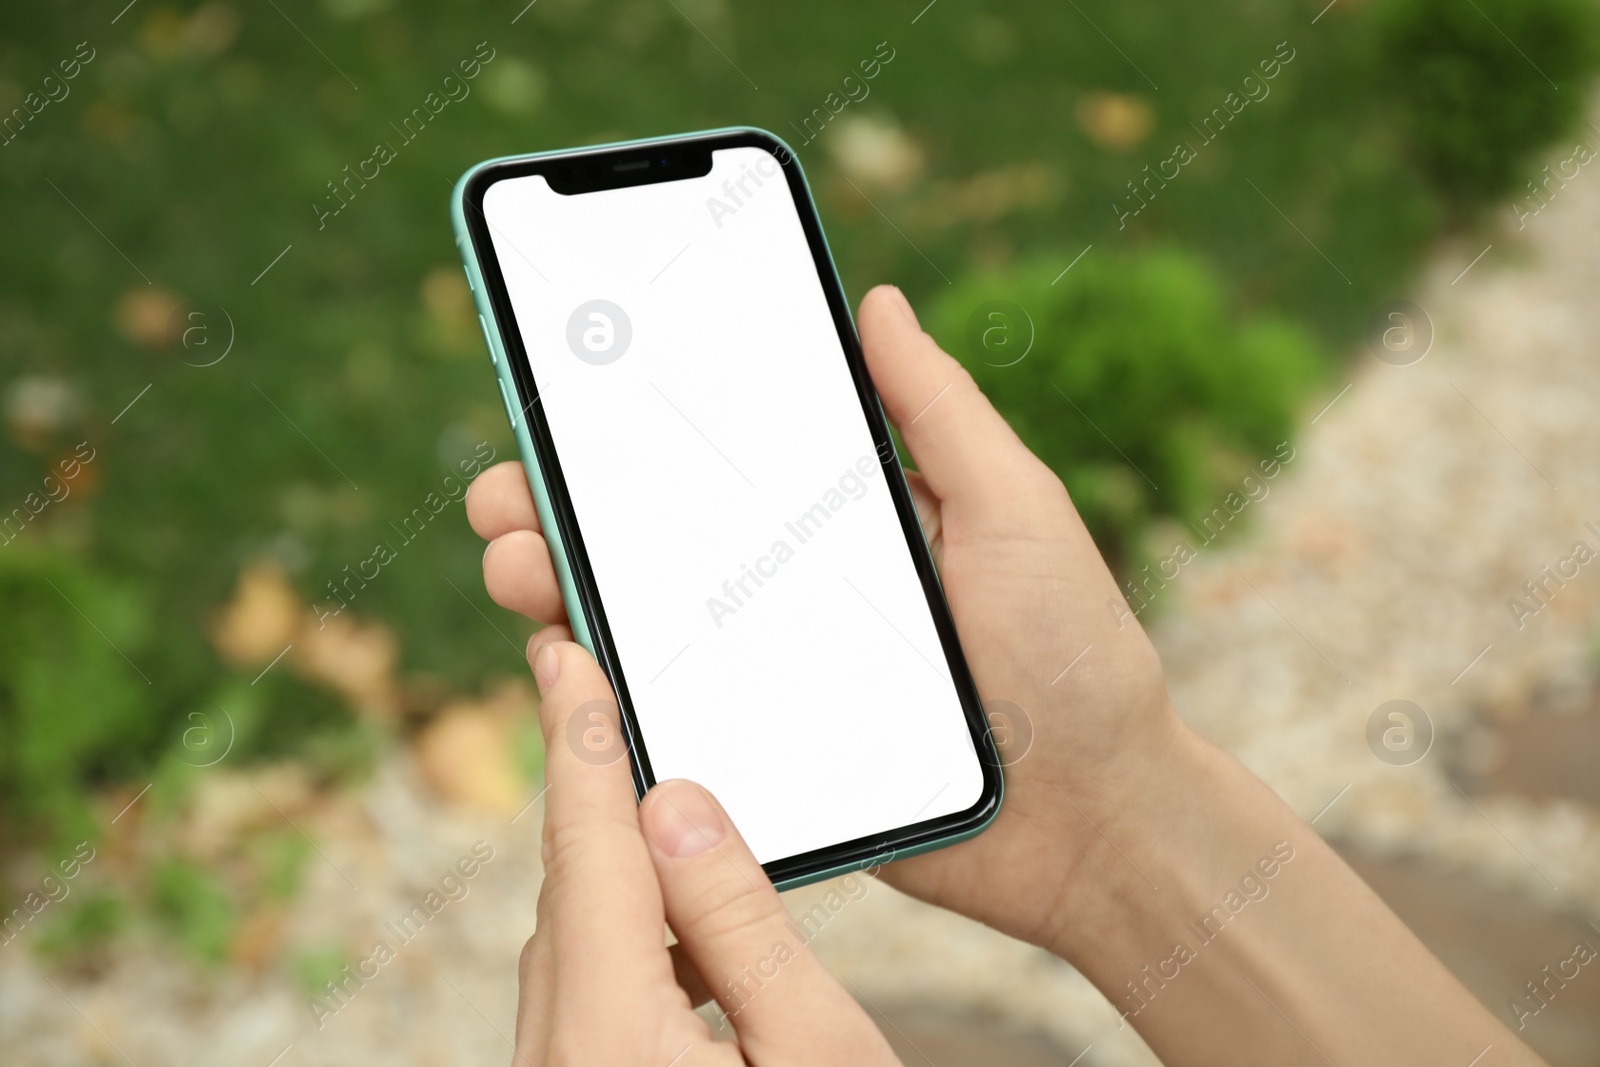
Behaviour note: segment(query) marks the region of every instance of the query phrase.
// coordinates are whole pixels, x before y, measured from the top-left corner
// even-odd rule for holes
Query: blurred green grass
[[[450,240],[446,199],[457,175],[487,156],[736,124],[764,125],[798,145],[851,300],[879,281],[900,283],[960,355],[963,303],[1063,268],[1086,246],[1113,259],[1179,249],[1201,271],[1221,339],[1256,320],[1293,324],[1293,350],[1348,351],[1374,306],[1399,294],[1434,238],[1475,218],[1532,172],[1529,160],[1580,117],[1595,53],[1593,8],[1582,0],[1482,0],[1478,13],[1438,0],[1334,5],[1212,0],[1131,6],[1110,2],[748,5],[642,0],[480,0],[448,6],[363,0],[119,4],[10,5],[0,16],[0,114],[15,107],[84,41],[95,53],[69,87],[0,150],[0,342],[8,429],[0,437],[0,505],[19,506],[79,440],[98,450],[89,475],[0,550],[0,821],[11,840],[63,834],[92,820],[80,794],[168,758],[196,708],[259,706],[232,759],[322,750],[330,774],[363,763],[368,744],[347,700],[282,668],[262,676],[222,660],[208,636],[245,566],[272,559],[308,602],[363,558],[481,442],[514,456]],[[518,671],[526,627],[481,592],[478,543],[453,504],[362,591],[352,611],[392,628],[415,701],[476,689],[486,674]],[[1250,106],[1124,229],[1114,203],[1286,41],[1295,57]],[[805,146],[795,129],[883,41],[895,50],[864,98]],[[393,128],[483,42],[494,52],[464,100],[450,103],[403,148]],[[381,141],[398,155],[320,229],[314,204]],[[1113,392],[1080,399],[1136,439],[1161,409],[1123,410]],[[1254,417],[1277,433],[1305,385],[1274,392]],[[1103,273],[1091,266],[1038,298],[1078,302]],[[873,181],[863,155],[893,149],[903,165]],[[1049,444],[1050,419],[1032,414],[1031,442]],[[1225,423],[1230,393],[1207,401]]]

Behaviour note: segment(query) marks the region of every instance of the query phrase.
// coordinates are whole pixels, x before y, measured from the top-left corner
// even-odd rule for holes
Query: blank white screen
[[[708,176],[570,196],[557,195],[539,175],[497,181],[485,195],[484,211],[656,779],[693,778],[719,797],[763,863],[968,809],[982,794],[982,773],[794,204],[776,160],[761,148],[717,150]],[[632,330],[625,352],[604,366],[581,359],[569,345],[569,318],[595,299],[621,307]],[[603,322],[586,319],[595,346],[606,343]]]

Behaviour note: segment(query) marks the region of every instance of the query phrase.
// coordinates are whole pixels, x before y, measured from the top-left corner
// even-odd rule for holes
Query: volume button
[[[514,405],[503,379],[497,379],[509,422],[514,432],[517,428],[516,405]]]
[[[492,336],[483,315],[479,314],[480,327],[483,333],[491,358],[492,364],[497,365],[498,361],[495,345]]]

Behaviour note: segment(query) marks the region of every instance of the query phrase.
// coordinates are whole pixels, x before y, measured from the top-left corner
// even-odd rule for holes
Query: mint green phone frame
[[[491,170],[539,161],[601,156],[621,150],[681,146],[686,142],[709,142],[713,151],[719,141],[765,142],[783,164],[792,164],[799,179],[795,193],[803,219],[807,207],[820,239],[819,271],[825,284],[838,286],[837,272],[799,161],[787,144],[769,132],[750,127],[732,127],[662,138],[640,139],[574,149],[496,157],[472,166],[456,183],[451,198],[451,219],[458,251],[462,259],[507,414],[526,473],[575,639],[605,664],[590,626],[591,613],[574,574],[574,561],[565,541],[538,450],[529,431],[529,412],[534,401],[524,397],[510,363],[510,348],[505,342],[479,257],[493,257],[492,248],[479,247],[468,222],[469,190]],[[780,891],[861,870],[874,874],[883,863],[939,849],[976,836],[990,825],[1000,810],[1004,790],[999,758],[985,720],[977,749],[984,764],[985,798],[963,825],[931,836],[926,833],[838,862],[819,862],[805,870],[773,878]],[[634,751],[633,735],[624,719],[636,796],[641,799],[647,786],[647,758]],[[976,703],[976,693],[958,648],[950,664],[959,689],[967,687],[963,695]],[[906,499],[910,499],[903,469],[893,456],[886,462]],[[938,586],[943,621],[953,630]],[[846,302],[845,312],[852,334],[856,327]],[[938,583],[929,554],[927,566]]]

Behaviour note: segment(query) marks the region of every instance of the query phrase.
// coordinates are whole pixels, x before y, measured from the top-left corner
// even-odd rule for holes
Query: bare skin
[[[1022,708],[1035,736],[1026,754],[1008,753],[1006,802],[994,825],[978,839],[884,867],[883,877],[901,890],[1049,950],[1088,975],[1168,1065],[1429,1064],[1482,1067],[1542,1063],[1464,989],[1340,858],[1260,780],[1188,728],[1171,708],[1158,655],[1133,617],[1058,478],[1027,450],[957,362],[937,348],[897,289],[880,286],[864,299],[857,319],[874,385],[919,469],[908,476],[971,669],[986,703],[1004,699]],[[689,1005],[770,951],[783,915],[777,896],[710,795],[686,782],[659,784],[636,809],[624,763],[594,767],[551,743],[540,925],[524,953],[517,1045],[524,1062],[666,1063],[690,1044],[681,1064],[738,1058],[726,1045],[714,1047]],[[530,642],[547,742],[583,702],[612,696],[602,671],[573,640],[521,464],[504,462],[478,476],[466,500],[472,527],[490,542],[483,561],[487,590],[499,604],[547,624]],[[801,944],[782,976],[732,1016],[747,1063],[894,1063],[868,1019]],[[660,842],[710,838],[718,845],[682,858]],[[665,919],[681,943],[669,954],[660,932]],[[626,997],[639,1011],[615,1012]]]

